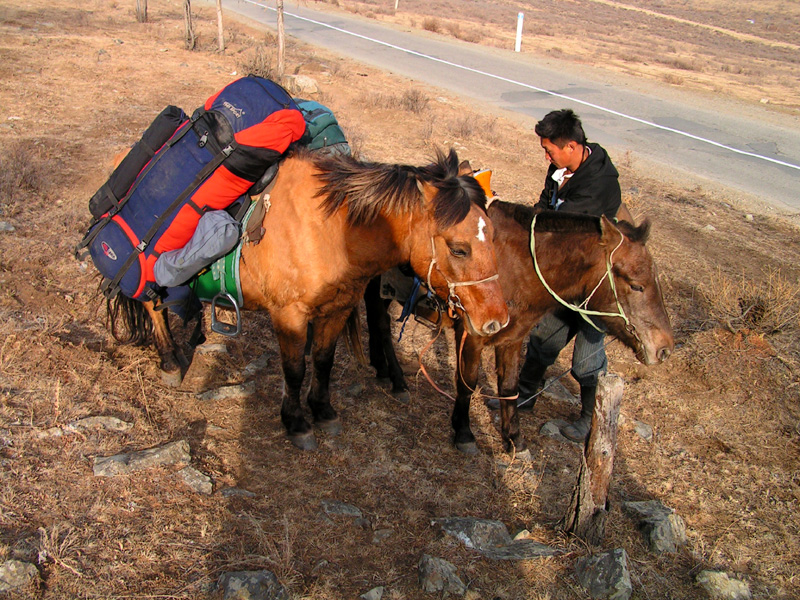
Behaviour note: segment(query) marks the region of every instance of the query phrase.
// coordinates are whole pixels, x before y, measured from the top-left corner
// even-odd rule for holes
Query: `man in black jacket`
[[[535,129],[550,164],[542,193],[536,207],[540,210],[555,210],[615,218],[621,206],[621,194],[617,171],[605,150],[596,143],[588,143],[580,120],[571,109],[550,112],[536,125]],[[536,394],[542,386],[546,369],[555,362],[560,351],[575,337],[571,374],[580,385],[582,410],[578,420],[560,430],[562,435],[575,442],[584,441],[589,431],[595,403],[598,375],[607,371],[607,362],[604,346],[604,334],[593,327],[574,311],[563,311],[543,317],[530,333],[526,359],[520,374],[518,407],[533,408]]]

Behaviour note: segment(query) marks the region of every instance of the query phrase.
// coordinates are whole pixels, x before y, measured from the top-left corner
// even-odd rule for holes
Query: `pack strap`
[[[185,188],[155,222],[131,253],[113,279],[109,281],[107,286],[103,286],[104,293],[114,295],[122,278],[137,259],[139,255],[145,251],[152,239],[164,223],[179,206],[185,201],[187,197],[194,193],[207,177],[215,171],[222,163],[238,146],[237,142],[232,142],[221,150],[197,175],[190,185]]]
[[[118,201],[108,188],[109,192],[116,202],[114,207],[105,215],[98,219],[94,219],[90,224],[88,232],[74,250],[74,256],[80,260],[84,259],[89,252],[83,250],[89,246],[113,217],[120,211],[149,172],[166,153],[166,150],[156,154],[151,154],[154,158],[150,160],[144,169],[138,174],[134,183],[122,199]],[[169,148],[179,142],[193,127],[195,123],[205,114],[205,110],[199,110],[164,144]],[[108,187],[108,182],[102,187]],[[144,146],[149,150],[149,146]]]

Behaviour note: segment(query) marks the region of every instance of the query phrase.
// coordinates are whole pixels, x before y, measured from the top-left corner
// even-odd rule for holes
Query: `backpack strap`
[[[131,266],[145,250],[154,236],[166,220],[170,218],[175,209],[181,205],[187,197],[194,193],[207,177],[211,175],[234,150],[239,146],[234,140],[219,152],[197,175],[190,185],[185,188],[159,217],[131,253],[113,279],[104,281],[100,288],[109,299],[114,297],[118,291],[119,283]]]
[[[98,219],[93,219],[89,226],[89,230],[82,240],[74,249],[74,256],[82,261],[88,253],[86,249],[93,241],[106,225],[124,206],[148,173],[166,153],[166,151],[183,138],[192,129],[195,122],[205,114],[205,110],[198,110],[189,120],[182,130],[178,132],[164,144],[168,147],[161,152],[154,155],[154,159],[150,160],[145,168],[138,174],[135,182],[121,200],[105,215]],[[128,266],[123,268],[127,271]]]

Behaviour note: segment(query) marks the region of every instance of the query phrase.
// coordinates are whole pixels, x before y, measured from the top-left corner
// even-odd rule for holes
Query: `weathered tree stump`
[[[610,374],[599,378],[594,412],[591,429],[586,441],[581,459],[581,466],[568,510],[558,526],[567,533],[571,533],[594,545],[601,545],[605,531],[605,520],[608,513],[608,493],[614,464],[620,407],[624,386],[622,379],[618,376]]]
[[[190,50],[194,50],[196,46],[196,38],[192,19],[191,0],[183,0],[184,14],[184,19],[185,49]]]
[[[136,0],[136,7],[135,11],[137,22],[144,23],[148,21],[147,10],[147,0]]]

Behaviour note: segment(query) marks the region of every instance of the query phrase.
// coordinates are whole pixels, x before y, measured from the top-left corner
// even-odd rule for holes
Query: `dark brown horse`
[[[645,364],[660,363],[668,357],[674,346],[672,330],[664,305],[653,259],[645,245],[649,231],[648,221],[637,227],[623,221],[614,226],[608,219],[554,212],[536,214],[534,243],[537,261],[532,260],[531,227],[535,212],[529,207],[495,200],[487,209],[496,231],[495,243],[501,287],[508,303],[511,320],[509,326],[496,334],[482,337],[463,335],[464,328],[457,320],[454,324],[459,358],[456,379],[457,395],[452,418],[455,445],[465,453],[477,452],[469,420],[469,402],[478,380],[482,352],[487,345],[495,348],[498,395],[503,398],[513,398],[517,395],[521,347],[532,326],[546,313],[562,306],[555,296],[575,306],[588,299],[586,309],[604,314],[591,317],[634,351],[638,359]],[[372,295],[367,298],[368,319],[373,321],[369,343],[373,360],[383,352],[390,363],[385,373],[391,377],[395,391],[405,389],[405,383],[391,345],[371,334],[387,329],[376,324],[384,321],[385,307],[382,300],[374,296],[375,288],[368,288]],[[510,399],[500,401],[502,439],[506,450],[524,451],[526,444],[520,432],[516,401]],[[535,261],[541,274],[537,274]]]
[[[498,333],[508,322],[508,312],[497,278],[497,266],[492,241],[494,229],[485,212],[485,193],[471,177],[459,176],[456,152],[438,153],[436,163],[422,167],[361,162],[345,156],[314,155],[300,149],[283,161],[270,195],[270,206],[262,222],[267,234],[258,245],[246,244],[241,251],[240,268],[243,309],[268,311],[279,342],[285,382],[280,416],[293,443],[303,449],[317,446],[309,422],[304,418],[299,395],[306,368],[304,353],[309,323],[312,330],[312,377],[307,399],[315,424],[333,435],[342,427],[330,402],[329,381],[337,339],[372,278],[394,266],[409,263],[451,307],[472,334],[479,337]],[[166,372],[181,369],[163,311],[156,311],[151,304],[127,303],[147,310],[153,323],[153,336]]]

